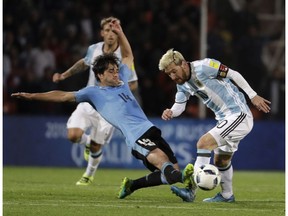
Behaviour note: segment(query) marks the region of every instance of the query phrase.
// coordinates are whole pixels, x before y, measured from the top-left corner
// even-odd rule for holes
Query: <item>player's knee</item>
[[[213,136],[211,134],[207,133],[205,134],[201,137],[197,143],[197,149],[204,149],[212,151],[213,149],[217,148],[217,143]]]
[[[82,135],[81,131],[75,130],[71,129],[73,130],[68,130],[67,137],[72,143],[76,143],[80,141]]]

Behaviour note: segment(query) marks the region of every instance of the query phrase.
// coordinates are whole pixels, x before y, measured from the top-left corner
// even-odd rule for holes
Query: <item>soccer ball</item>
[[[199,188],[207,191],[212,190],[218,186],[220,184],[221,178],[219,170],[215,166],[210,164],[205,164],[207,165],[203,165],[197,169],[195,174],[194,172],[194,181]]]

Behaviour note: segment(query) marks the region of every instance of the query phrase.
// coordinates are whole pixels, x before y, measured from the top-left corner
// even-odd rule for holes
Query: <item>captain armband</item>
[[[225,66],[227,65],[221,64],[220,65],[218,71],[217,77],[220,78],[226,78],[227,74],[229,70],[229,67]]]

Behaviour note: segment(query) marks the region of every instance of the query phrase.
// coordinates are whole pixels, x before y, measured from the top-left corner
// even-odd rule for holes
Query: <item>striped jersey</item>
[[[175,103],[183,103],[187,101],[191,95],[194,95],[201,99],[204,104],[214,112],[216,120],[222,120],[228,116],[232,114],[241,113],[249,113],[250,111],[245,98],[242,92],[233,84],[229,78],[226,78],[226,73],[228,72],[229,68],[222,64],[218,61],[213,59],[205,58],[206,59],[190,62],[191,74],[191,78],[182,85],[177,84],[177,91],[175,99]]]

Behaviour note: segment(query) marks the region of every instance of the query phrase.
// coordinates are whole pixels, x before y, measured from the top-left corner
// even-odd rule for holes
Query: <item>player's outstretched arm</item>
[[[84,71],[90,67],[84,63],[84,58],[83,58],[78,61],[71,67],[69,69],[62,73],[54,73],[52,78],[53,82],[58,83],[56,82],[62,81],[76,74]]]
[[[55,91],[51,91],[42,93],[32,93],[20,92],[11,94],[11,97],[19,99],[30,100],[44,101],[57,102],[75,102],[75,97],[73,92],[68,92],[56,90]]]
[[[125,34],[124,33],[120,24],[117,20],[112,20],[110,24],[111,27],[113,32],[118,35],[118,38],[121,51],[122,59],[122,63],[127,65],[131,70],[133,66],[133,64],[134,56],[129,42]]]
[[[250,86],[243,76],[239,73],[238,72],[231,69],[230,68],[228,74],[227,72],[227,77],[232,79],[240,88],[242,88],[249,97],[252,103],[259,111],[264,111],[262,112],[269,113],[270,111],[270,106],[268,106],[272,103],[269,100],[265,99],[258,95],[257,94]]]

